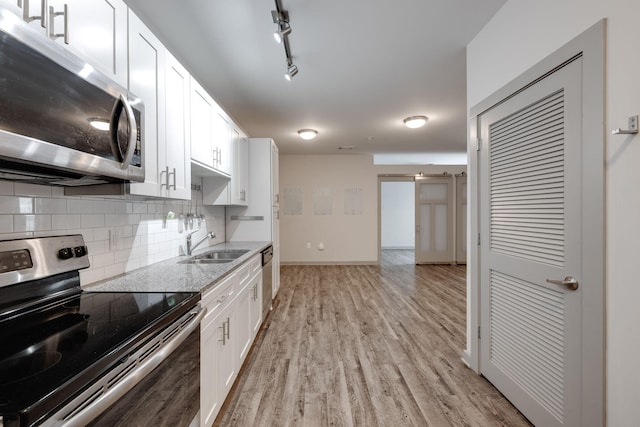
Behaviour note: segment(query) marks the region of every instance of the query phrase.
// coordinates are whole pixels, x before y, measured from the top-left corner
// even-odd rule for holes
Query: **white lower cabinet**
[[[259,306],[260,304],[258,297],[261,281],[261,262],[260,255],[256,255],[246,262],[213,289],[203,294],[201,304],[208,310],[201,324],[200,371],[201,375],[200,390],[200,426],[207,427],[212,425],[233,384],[259,329],[260,324],[255,325],[252,310],[255,310],[256,299]]]

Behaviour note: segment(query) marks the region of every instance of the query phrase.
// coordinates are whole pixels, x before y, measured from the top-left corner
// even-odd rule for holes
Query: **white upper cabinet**
[[[165,48],[155,36],[134,13],[129,12],[129,90],[144,102],[144,135],[145,143],[143,152],[145,169],[145,183],[131,183],[131,194],[160,197],[166,180],[165,171],[165,160],[163,152],[159,147],[165,147],[165,133],[163,127],[165,120],[165,106],[164,74]]]
[[[166,121],[165,129],[166,133],[165,139],[166,145],[165,170],[168,170],[169,182],[166,187],[166,197],[183,199],[187,200],[191,199],[191,177],[190,166],[191,162],[190,147],[191,138],[190,131],[190,115],[189,86],[190,76],[186,69],[167,51],[165,57],[165,79]]]
[[[48,36],[55,40],[86,61],[96,69],[122,86],[127,88],[127,7],[123,0],[49,0],[49,9],[53,7],[53,14],[48,10]]]
[[[248,178],[249,174],[248,167],[248,139],[241,135],[237,129],[232,129],[231,148],[232,165],[231,174],[231,179],[230,204],[233,205],[247,206],[249,198],[248,191]]]
[[[217,177],[229,178],[231,171],[230,164],[231,160],[230,149],[230,125],[225,114],[208,93],[196,80],[192,78],[190,91],[191,101],[191,147],[192,171],[194,175],[208,177],[212,176]]]
[[[107,76],[123,87],[127,87],[127,7],[123,0],[0,0],[0,6],[14,13],[46,37],[54,40],[84,60],[95,69]]]
[[[48,29],[49,13],[47,0],[0,0],[0,6],[12,12],[21,19],[28,23],[35,29],[44,35],[48,35]]]
[[[231,128],[229,120],[225,116],[221,109],[214,114],[214,135],[213,146],[215,151],[214,158],[214,169],[230,176],[231,170]]]
[[[160,42],[135,14],[129,11],[129,90],[144,102],[145,111],[144,128],[145,144],[143,153],[145,161],[145,183],[132,183],[130,188],[131,194],[147,196],[183,199],[191,199],[189,107],[189,75],[185,68],[168,52]]]
[[[216,104],[210,96],[195,79],[190,78],[190,93],[191,115],[190,125],[191,127],[191,158],[194,165],[194,171],[201,166],[204,171],[208,168],[212,169],[214,164],[213,133],[213,119],[216,108]]]

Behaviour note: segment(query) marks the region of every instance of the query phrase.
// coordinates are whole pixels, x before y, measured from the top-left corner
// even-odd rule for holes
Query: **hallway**
[[[222,426],[463,426],[526,426],[530,424],[490,383],[467,368],[460,359],[465,343],[465,266],[418,266],[400,260],[402,254],[385,253],[381,265],[337,266],[282,266],[282,286],[274,307],[216,424]]]

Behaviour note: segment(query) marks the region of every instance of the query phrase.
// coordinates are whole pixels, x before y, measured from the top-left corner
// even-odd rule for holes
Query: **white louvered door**
[[[571,275],[580,282],[582,241],[581,230],[581,182],[582,58],[576,60],[479,116],[479,128],[481,139],[480,167],[481,293],[481,372],[537,426],[580,426],[581,360],[581,288],[572,291],[566,286],[548,283],[546,279],[559,280]]]

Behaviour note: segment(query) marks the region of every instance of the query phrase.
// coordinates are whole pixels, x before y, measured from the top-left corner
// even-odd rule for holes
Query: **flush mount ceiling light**
[[[313,139],[317,136],[318,132],[318,131],[314,129],[301,129],[297,131],[299,135],[302,139],[309,140]]]
[[[406,127],[414,129],[415,128],[419,128],[425,125],[429,117],[420,115],[418,116],[413,116],[405,118],[403,121]]]
[[[287,71],[285,74],[285,78],[289,81],[298,73],[298,67],[295,65],[292,64],[288,66]]]

